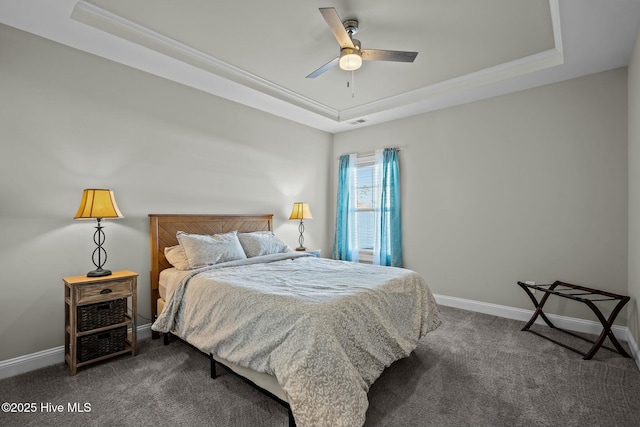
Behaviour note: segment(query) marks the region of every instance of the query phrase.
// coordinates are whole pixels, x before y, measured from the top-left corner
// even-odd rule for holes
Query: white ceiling
[[[0,0],[0,22],[127,65],[295,121],[332,133],[339,132],[627,65],[640,25],[640,0],[404,0],[393,2],[382,0],[292,0],[266,1],[146,0]],[[419,51],[415,63],[367,62],[352,75],[335,67],[313,80],[304,77],[339,54],[339,46],[317,8],[334,6],[342,19],[355,18],[360,22],[358,38],[364,48]]]

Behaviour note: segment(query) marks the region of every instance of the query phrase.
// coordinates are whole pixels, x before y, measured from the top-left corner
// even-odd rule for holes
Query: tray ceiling
[[[5,0],[0,7],[0,21],[51,39],[256,108],[330,132],[337,132],[527,88],[581,75],[627,65],[640,20],[640,1],[575,0],[407,0],[391,2],[381,0],[317,1],[284,0],[276,2],[251,1],[235,2],[214,2],[198,0],[57,0]],[[419,51],[414,63],[368,61],[352,74],[336,67],[314,79],[305,79],[306,75],[338,55],[340,48],[317,8],[334,6],[342,19],[357,18],[360,24],[357,37],[364,48]]]

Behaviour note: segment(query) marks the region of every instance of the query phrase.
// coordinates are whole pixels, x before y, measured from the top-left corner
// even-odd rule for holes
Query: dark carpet
[[[374,384],[369,393],[370,405],[365,426],[640,426],[640,373],[634,361],[602,348],[591,361],[583,361],[581,356],[527,332],[521,332],[522,322],[442,306],[443,326],[422,339],[414,354],[390,366]],[[285,409],[235,376],[223,371],[216,380],[210,379],[208,357],[176,339],[168,346],[162,346],[162,340],[146,340],[140,342],[140,353],[137,357],[123,356],[81,369],[76,376],[70,377],[66,365],[56,365],[0,381],[1,402],[35,403],[35,413],[0,413],[0,426],[287,426],[287,413]],[[588,349],[590,345],[575,338],[557,333],[557,337],[566,343]],[[541,332],[553,334],[547,327],[535,327]],[[51,412],[56,405],[62,405],[62,412]]]

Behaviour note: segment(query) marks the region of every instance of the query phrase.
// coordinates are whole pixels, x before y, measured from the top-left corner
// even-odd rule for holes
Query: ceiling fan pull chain
[[[355,98],[355,75],[354,71],[351,71],[351,82],[352,98]]]

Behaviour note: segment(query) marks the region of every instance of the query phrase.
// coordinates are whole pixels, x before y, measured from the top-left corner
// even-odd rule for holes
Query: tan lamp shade
[[[92,219],[99,218],[103,219],[110,218],[122,218],[123,216],[118,207],[114,195],[112,191],[107,189],[85,189],[83,193],[80,205],[74,219]]]
[[[295,220],[312,219],[312,215],[308,203],[298,202],[294,203],[292,211],[289,220]]]

